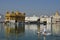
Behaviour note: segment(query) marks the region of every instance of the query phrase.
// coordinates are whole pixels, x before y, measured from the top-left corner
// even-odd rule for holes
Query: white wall
[[[25,21],[37,21],[39,18],[40,17],[25,17]]]

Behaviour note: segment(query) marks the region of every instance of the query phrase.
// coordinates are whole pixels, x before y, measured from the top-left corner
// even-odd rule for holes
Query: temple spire
[[[57,10],[55,16],[59,16],[59,12]]]

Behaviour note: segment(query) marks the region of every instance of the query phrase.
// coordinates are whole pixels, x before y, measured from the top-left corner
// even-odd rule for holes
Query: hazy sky
[[[60,12],[60,0],[0,0],[0,14],[5,14],[7,10],[8,11],[11,11],[9,12],[13,11],[17,11],[24,12],[27,14],[25,15],[39,15],[37,16],[44,15],[50,15],[54,14],[57,10]]]

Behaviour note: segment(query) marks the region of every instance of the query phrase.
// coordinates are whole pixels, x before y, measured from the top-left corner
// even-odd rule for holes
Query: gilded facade
[[[7,22],[8,20],[8,22],[12,20],[15,20],[15,22],[22,22],[23,21],[24,23],[25,19],[25,13],[17,12],[19,11],[13,12],[13,10],[10,14],[10,12],[6,12],[5,18],[5,22]]]

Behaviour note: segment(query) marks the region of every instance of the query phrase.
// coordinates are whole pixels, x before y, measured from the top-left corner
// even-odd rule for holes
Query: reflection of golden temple
[[[11,28],[10,26],[6,25],[5,24],[5,29],[6,33],[9,33],[7,34],[11,33],[15,33],[19,34],[20,33],[24,33],[25,29],[25,26],[24,28],[25,24],[24,26],[20,26],[16,28]],[[16,25],[15,24],[15,26],[16,26]]]
[[[10,25],[6,25],[4,26],[5,32],[6,40],[10,40],[11,37],[11,40],[13,40],[12,38],[14,37],[14,40],[15,40],[17,40],[19,36],[23,36],[25,31],[25,25],[17,27],[18,28],[11,28],[11,26]],[[16,26],[18,25],[13,25]],[[13,34],[13,37],[12,36]]]

